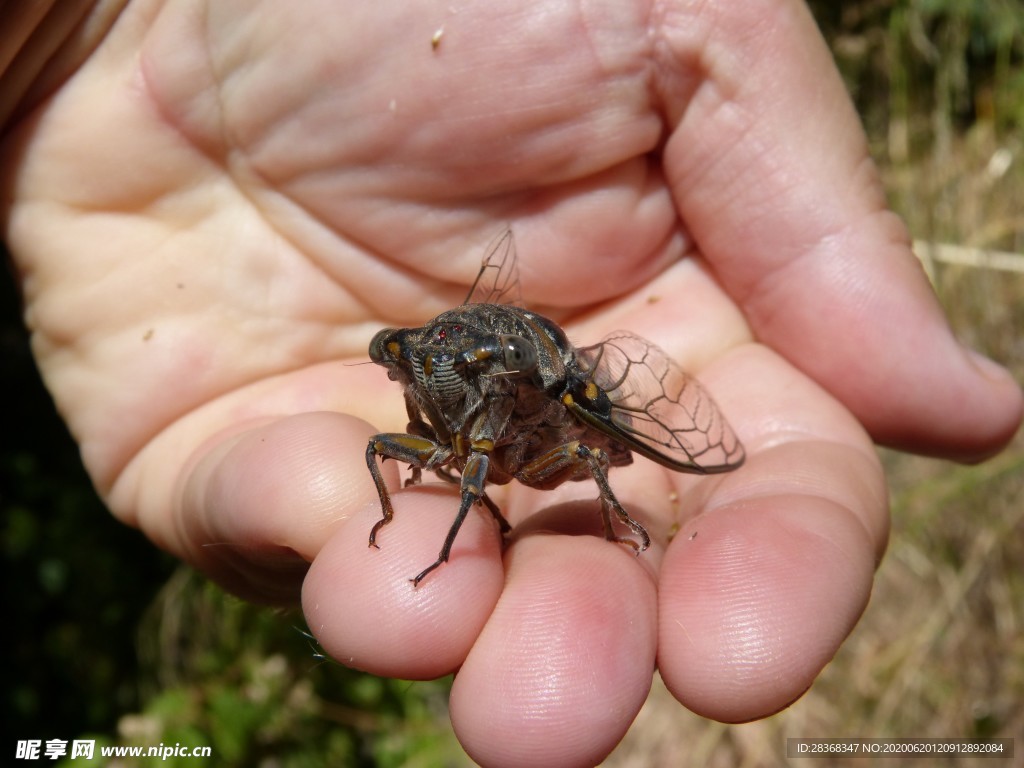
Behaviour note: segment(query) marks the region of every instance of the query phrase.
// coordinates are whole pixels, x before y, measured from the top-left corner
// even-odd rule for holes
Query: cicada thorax
[[[514,473],[519,457],[533,452],[534,443],[551,443],[543,438],[552,430],[563,432],[573,419],[558,402],[558,394],[565,386],[566,362],[572,358],[572,348],[563,332],[552,321],[520,308],[498,305],[467,305],[439,315],[425,327],[398,331],[390,348],[396,350],[395,365],[405,369],[404,379],[415,389],[415,397],[425,418],[451,439],[455,456],[463,454],[459,447],[480,439],[482,432],[499,447],[515,441],[523,444],[510,452],[495,451],[494,462]]]

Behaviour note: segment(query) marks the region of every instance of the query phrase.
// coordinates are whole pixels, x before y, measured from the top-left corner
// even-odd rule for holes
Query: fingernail
[[[978,352],[968,347],[964,346],[962,347],[969,362],[981,376],[993,383],[1001,386],[1005,386],[1008,380],[1012,380],[1012,376],[1006,368]]]

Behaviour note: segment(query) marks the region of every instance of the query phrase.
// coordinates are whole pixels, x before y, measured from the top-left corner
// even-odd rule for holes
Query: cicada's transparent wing
[[[661,349],[642,338],[628,333],[620,332],[609,336],[598,344],[576,350],[576,359],[582,379],[580,390],[585,395],[574,399],[573,410],[588,423],[623,443],[631,449],[673,470],[704,474],[725,472],[740,466],[746,457],[742,445],[712,399],[695,378],[682,371]]]
[[[478,275],[463,304],[496,304],[522,306],[516,252],[513,235],[511,229],[505,229],[488,247]]]

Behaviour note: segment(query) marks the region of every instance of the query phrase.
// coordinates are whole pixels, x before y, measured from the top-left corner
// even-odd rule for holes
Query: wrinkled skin
[[[327,651],[346,664],[383,675],[425,679],[458,669],[451,700],[453,726],[469,754],[482,764],[593,764],[613,749],[647,694],[655,664],[681,704],[709,717],[736,722],[769,715],[796,699],[831,658],[865,606],[887,535],[887,492],[871,440],[969,461],[993,454],[1011,437],[1021,417],[1020,391],[1003,370],[962,349],[952,337],[896,217],[888,212],[856,117],[807,9],[795,1],[699,2],[267,3],[138,0],[127,4],[114,24],[81,26],[47,69],[18,69],[2,150],[5,236],[20,271],[37,360],[99,490],[118,517],[251,600],[301,601],[310,626]],[[620,501],[651,533],[655,543],[639,559],[594,531],[594,487],[575,482],[546,493],[510,484],[495,499],[516,529],[505,553],[487,511],[470,513],[447,566],[414,590],[407,578],[432,559],[454,513],[454,489],[428,485],[401,490],[395,463],[385,465],[397,513],[378,552],[365,541],[381,507],[362,457],[370,434],[405,427],[401,394],[378,366],[361,365],[375,329],[418,325],[462,300],[487,242],[508,223],[515,229],[524,297],[585,344],[621,327],[651,339],[701,378],[743,440],[749,457],[741,471],[711,478],[685,477],[642,460],[609,476]]]

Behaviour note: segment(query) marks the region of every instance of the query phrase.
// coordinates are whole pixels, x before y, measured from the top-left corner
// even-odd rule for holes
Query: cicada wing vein
[[[595,345],[576,349],[576,359],[581,373],[607,395],[610,406],[604,410],[575,405],[574,411],[588,423],[625,444],[629,448],[654,461],[677,471],[705,474],[727,472],[741,465],[746,455],[741,443],[711,397],[695,378],[678,367],[663,350],[642,338],[626,332],[616,332]]]
[[[488,247],[479,272],[463,304],[496,304],[522,306],[522,301],[517,262],[517,255],[513,235],[510,228],[506,228]]]

